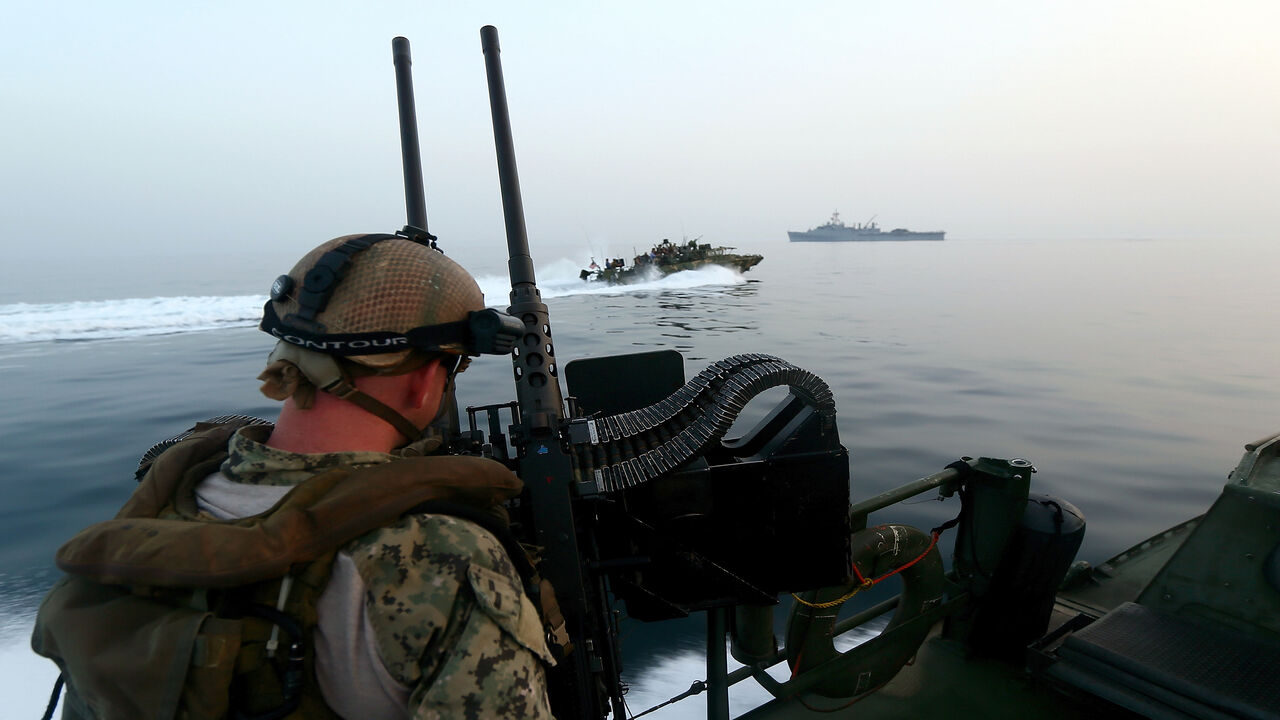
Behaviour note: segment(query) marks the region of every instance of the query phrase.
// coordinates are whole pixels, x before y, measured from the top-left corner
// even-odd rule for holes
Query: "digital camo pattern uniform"
[[[517,574],[496,539],[469,523],[452,517],[418,515],[362,538],[352,556],[369,586],[368,609],[382,657],[393,677],[415,689],[409,703],[417,718],[549,718],[542,665],[536,656],[545,652],[539,623],[531,605],[527,607]],[[450,548],[443,552],[428,549],[435,547]]]
[[[496,537],[476,524],[450,516],[417,514],[362,536],[341,549],[354,563],[365,588],[364,605],[380,660],[392,677],[410,690],[408,709],[411,718],[550,718],[543,661],[552,663],[537,611],[522,590],[521,578]],[[252,485],[293,485],[326,468],[394,462],[394,456],[373,452],[358,452],[300,455],[272,449],[258,442],[269,428],[244,428],[233,437],[221,475],[234,483]]]

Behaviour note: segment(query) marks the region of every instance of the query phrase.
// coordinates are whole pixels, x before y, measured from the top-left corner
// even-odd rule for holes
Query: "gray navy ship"
[[[846,225],[840,220],[838,212],[833,212],[831,219],[827,223],[805,231],[788,231],[790,242],[827,242],[917,240],[940,241],[944,239],[945,231],[912,231],[900,228],[889,231],[882,231],[874,221],[874,217],[865,224]]]

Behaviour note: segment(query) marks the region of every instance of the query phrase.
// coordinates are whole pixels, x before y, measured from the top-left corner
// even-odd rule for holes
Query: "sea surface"
[[[1280,288],[1270,271],[1280,265],[1280,242],[1272,237],[1249,240],[985,240],[820,244],[773,240],[739,246],[766,259],[745,275],[712,268],[626,288],[586,288],[577,281],[578,260],[554,258],[537,266],[559,360],[670,348],[682,352],[689,377],[714,360],[747,351],[775,354],[824,378],[836,394],[840,435],[850,451],[853,498],[864,498],[934,472],[961,456],[1025,457],[1038,467],[1032,488],[1067,499],[1084,511],[1089,525],[1079,558],[1097,562],[1208,508],[1247,442],[1280,429],[1280,337],[1273,326]],[[27,648],[32,619],[42,594],[58,576],[51,559],[58,545],[83,525],[112,516],[134,486],[133,469],[146,448],[206,417],[234,412],[274,417],[277,405],[259,395],[255,379],[272,343],[254,327],[265,296],[250,293],[287,268],[256,269],[253,282],[233,287],[180,288],[181,267],[149,279],[141,272],[126,287],[87,283],[7,285],[0,299],[0,365],[4,404],[0,427],[0,696],[6,697],[5,717],[40,717],[56,672]],[[636,714],[704,678],[701,628],[697,617],[667,626],[623,625],[629,708]],[[459,378],[459,401],[463,406],[514,400],[509,360],[486,356]],[[925,496],[872,517],[928,528],[956,515],[958,503]],[[651,714],[657,719],[706,716],[699,697]],[[509,288],[503,276],[478,274],[489,302],[502,307]],[[733,689],[735,713],[764,697],[749,681]],[[745,417],[760,417],[776,395],[748,405]]]

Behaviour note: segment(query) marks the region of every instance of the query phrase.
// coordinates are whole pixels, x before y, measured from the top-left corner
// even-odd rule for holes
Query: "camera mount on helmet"
[[[428,247],[443,253],[437,244],[438,237],[423,228],[408,224],[394,234],[396,235]]]

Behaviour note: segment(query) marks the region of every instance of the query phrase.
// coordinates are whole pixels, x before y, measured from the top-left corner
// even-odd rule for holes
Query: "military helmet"
[[[329,355],[337,355],[375,370],[397,366],[414,348],[453,354],[477,354],[467,341],[465,329],[470,313],[484,310],[483,294],[469,272],[438,250],[403,237],[387,235],[348,235],[325,242],[302,257],[288,275],[280,276],[272,286],[271,299],[265,307],[262,328],[282,341]]]
[[[263,393],[275,399],[295,398],[302,410],[308,408],[315,388],[352,402],[388,422],[412,442],[423,430],[389,406],[358,389],[352,380],[353,375],[381,374],[396,375],[411,371],[436,353],[454,355],[509,354],[525,328],[521,320],[485,307],[479,286],[465,270],[434,247],[403,235],[368,234],[343,236],[324,243],[305,255],[288,274],[275,279],[259,328],[279,339],[260,378],[264,380]],[[450,378],[457,366],[457,357],[447,366]],[[339,357],[355,365],[339,363]],[[308,381],[299,382],[298,372]]]

